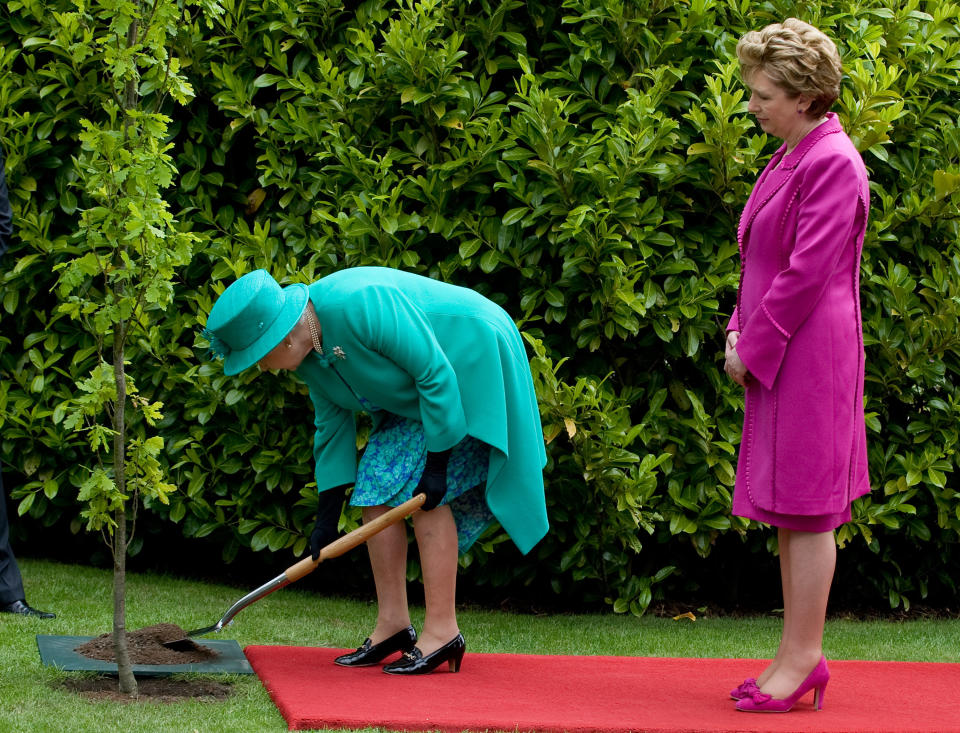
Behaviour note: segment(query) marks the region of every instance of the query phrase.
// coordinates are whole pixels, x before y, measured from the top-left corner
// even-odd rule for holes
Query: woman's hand
[[[735,346],[740,336],[740,331],[731,331],[727,334],[725,353],[725,360],[724,371],[738,384],[745,388],[751,379],[751,375],[737,353]]]
[[[433,510],[443,499],[447,489],[446,476],[447,466],[451,450],[438,452],[427,452],[425,468],[419,483],[412,495],[424,494],[427,498],[422,506],[423,511]]]
[[[322,549],[339,537],[338,526],[343,507],[346,488],[350,485],[344,484],[318,493],[318,510],[313,530],[311,531],[310,540],[311,556],[314,561],[318,560]]]

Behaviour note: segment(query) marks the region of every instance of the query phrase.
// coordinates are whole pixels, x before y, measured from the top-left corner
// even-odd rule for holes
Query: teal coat
[[[321,323],[324,355],[310,353],[296,372],[308,386],[315,410],[315,467],[318,490],[355,482],[357,467],[355,413],[373,405],[385,411],[422,422],[428,451],[449,450],[468,434],[491,446],[486,493],[488,507],[520,550],[526,554],[548,530],[542,474],[546,459],[540,417],[525,349],[517,327],[503,309],[471,290],[390,268],[356,267],[326,276],[310,286],[309,295]],[[378,411],[371,412],[376,424]]]

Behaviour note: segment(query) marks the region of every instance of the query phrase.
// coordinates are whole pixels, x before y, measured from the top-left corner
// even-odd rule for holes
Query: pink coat
[[[750,516],[749,505],[780,514],[819,515],[844,511],[853,499],[869,492],[863,400],[864,356],[859,294],[859,266],[869,207],[868,178],[862,159],[832,112],[828,120],[808,134],[790,155],[784,156],[785,146],[776,152],[759,178],[743,211],[738,232],[742,269],[737,305],[727,329],[742,332],[735,349],[753,377],[746,389],[744,426],[735,487],[734,513]]]

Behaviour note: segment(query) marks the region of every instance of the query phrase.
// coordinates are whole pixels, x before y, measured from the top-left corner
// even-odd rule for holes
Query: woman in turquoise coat
[[[292,369],[308,385],[315,412],[314,458],[320,508],[310,542],[315,559],[324,545],[336,538],[345,487],[354,485],[350,505],[361,506],[365,524],[419,492],[427,495],[422,509],[412,519],[423,571],[426,613],[419,638],[410,623],[406,592],[406,528],[399,523],[367,540],[378,600],[375,629],[356,651],[336,659],[343,666],[372,666],[400,651],[404,655],[383,668],[391,674],[424,674],[447,662],[457,672],[466,648],[454,614],[457,558],[493,521],[498,521],[522,553],[527,553],[547,532],[542,470],[546,460],[541,425],[526,353],[516,326],[503,309],[473,291],[406,272],[377,267],[359,267],[333,273],[310,285],[296,284],[281,288],[264,269],[246,274],[226,289],[210,312],[205,333],[215,354],[223,357],[225,374],[235,374],[257,363],[261,369]],[[355,414],[368,412],[375,424],[363,456],[357,461]]]

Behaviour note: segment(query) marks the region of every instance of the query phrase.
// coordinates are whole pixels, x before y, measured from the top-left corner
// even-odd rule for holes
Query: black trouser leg
[[[9,528],[6,503],[6,496],[3,488],[2,475],[0,475],[0,604],[7,604],[17,600],[22,600],[25,596],[21,575],[14,555],[10,545]]]

